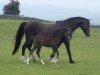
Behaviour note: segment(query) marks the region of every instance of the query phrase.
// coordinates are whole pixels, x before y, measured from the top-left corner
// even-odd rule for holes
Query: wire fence
[[[39,21],[43,21],[45,20],[34,18],[29,17],[25,17],[22,15],[0,15],[0,19],[13,19],[17,20],[15,19],[22,20],[34,20]]]

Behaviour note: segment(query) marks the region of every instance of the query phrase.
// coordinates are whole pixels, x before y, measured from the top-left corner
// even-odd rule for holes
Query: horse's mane
[[[64,20],[60,20],[63,21],[68,21],[79,20],[90,20],[83,17],[72,17]]]
[[[64,20],[57,21],[55,24],[59,26],[61,25],[65,26],[67,25],[65,24],[70,25],[74,24],[78,22],[88,21],[90,20],[83,17],[72,17]]]
[[[83,17],[72,17],[65,20],[75,20],[77,19],[80,20],[78,19],[89,20]]]

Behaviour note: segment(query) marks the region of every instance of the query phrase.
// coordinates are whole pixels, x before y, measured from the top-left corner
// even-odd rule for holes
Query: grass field
[[[11,55],[13,48],[13,40],[12,40],[16,32],[21,21],[17,20],[4,20],[0,19],[0,75],[100,75],[100,29],[98,28],[91,28],[91,36],[88,38],[86,38],[83,32],[79,29],[74,32],[73,37],[71,41],[71,48],[73,59],[77,62],[74,64],[70,64],[68,61],[68,56],[66,54],[66,50],[64,45],[62,44],[60,48],[59,49],[60,54],[58,63],[57,64],[49,63],[48,58],[51,53],[52,50],[49,48],[44,47],[42,48],[41,53],[43,59],[46,65],[42,65],[38,59],[37,62],[30,61],[30,64],[28,65],[25,63],[20,62],[21,52],[21,46],[17,54],[14,56]],[[26,50],[26,54],[28,57],[28,50]],[[24,39],[22,42],[23,45],[24,41]]]

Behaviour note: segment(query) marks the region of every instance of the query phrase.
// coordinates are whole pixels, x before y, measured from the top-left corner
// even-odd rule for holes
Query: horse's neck
[[[70,26],[70,30],[71,36],[75,30],[80,26],[76,24]]]

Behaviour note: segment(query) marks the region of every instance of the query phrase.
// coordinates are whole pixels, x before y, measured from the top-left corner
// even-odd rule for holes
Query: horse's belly
[[[48,47],[52,47],[52,44],[48,42],[49,43],[44,43],[43,46]]]

